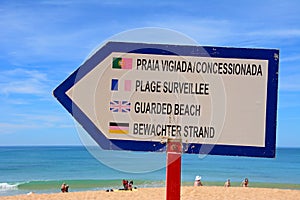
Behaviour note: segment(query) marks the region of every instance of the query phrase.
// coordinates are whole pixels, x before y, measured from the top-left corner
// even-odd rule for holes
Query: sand
[[[263,188],[251,188],[233,187],[227,188],[214,186],[192,187],[184,186],[181,190],[181,200],[191,200],[195,199],[199,200],[203,199],[207,200],[208,199],[216,200],[220,199],[224,200],[244,200],[242,199],[265,200],[271,199],[274,200],[293,200],[300,199],[300,190],[267,189]],[[40,194],[20,195],[16,196],[0,197],[0,200],[105,200],[133,200],[162,200],[166,199],[165,194],[165,188],[141,188],[136,191],[111,192],[99,191],[72,192],[68,193],[44,194]]]

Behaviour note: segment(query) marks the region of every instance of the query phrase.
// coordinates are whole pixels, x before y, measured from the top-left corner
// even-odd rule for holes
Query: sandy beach
[[[265,200],[269,199],[276,200],[291,200],[300,199],[300,191],[298,190],[269,189],[263,188],[251,188],[233,187],[227,188],[214,186],[192,187],[184,186],[181,190],[181,200],[202,199],[220,199],[241,200],[246,199]],[[165,188],[142,188],[137,191],[129,192],[130,191],[122,192],[114,192],[96,191],[74,192],[67,193],[45,194],[38,194],[22,195],[14,196],[0,197],[0,200],[104,200],[102,199],[111,200],[117,200],[121,199],[124,200],[128,199],[143,200],[165,200]]]

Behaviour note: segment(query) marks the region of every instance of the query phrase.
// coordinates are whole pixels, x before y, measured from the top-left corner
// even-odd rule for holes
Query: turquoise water
[[[93,190],[103,190],[122,187],[122,179],[130,179],[134,180],[134,185],[138,187],[160,187],[165,185],[165,168],[146,173],[136,173],[122,172],[111,168],[95,159],[85,148],[86,147],[0,147],[0,195],[9,195],[24,194],[32,191],[38,193],[50,193],[59,192],[61,183],[65,182],[70,185],[70,191]],[[219,156],[202,156],[184,154],[182,158],[182,185],[192,185],[195,175],[201,175],[204,185],[223,185],[226,179],[230,178],[233,186],[239,186],[244,177],[249,177],[251,187],[267,187],[291,189],[300,189],[300,149],[278,148],[276,159]],[[140,167],[130,157],[126,157],[126,165],[133,168]],[[161,162],[155,158],[148,162],[143,161],[141,165],[150,165],[151,162]],[[166,155],[162,153],[162,158]]]

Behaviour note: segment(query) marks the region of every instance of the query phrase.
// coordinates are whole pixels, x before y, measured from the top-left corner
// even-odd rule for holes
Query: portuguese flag
[[[132,58],[128,58],[114,57],[113,59],[112,68],[115,69],[132,69]]]

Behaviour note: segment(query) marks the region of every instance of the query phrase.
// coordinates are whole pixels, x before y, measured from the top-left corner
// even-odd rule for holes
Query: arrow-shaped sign
[[[222,155],[230,155],[275,157],[275,149],[276,123],[279,51],[272,49],[258,49],[188,46],[136,43],[108,42],[86,61],[62,83],[54,91],[54,95],[58,100],[84,128],[88,133],[103,149],[118,150],[147,151],[165,151],[165,139],[180,139],[183,144],[183,152],[190,153],[200,153]]]

